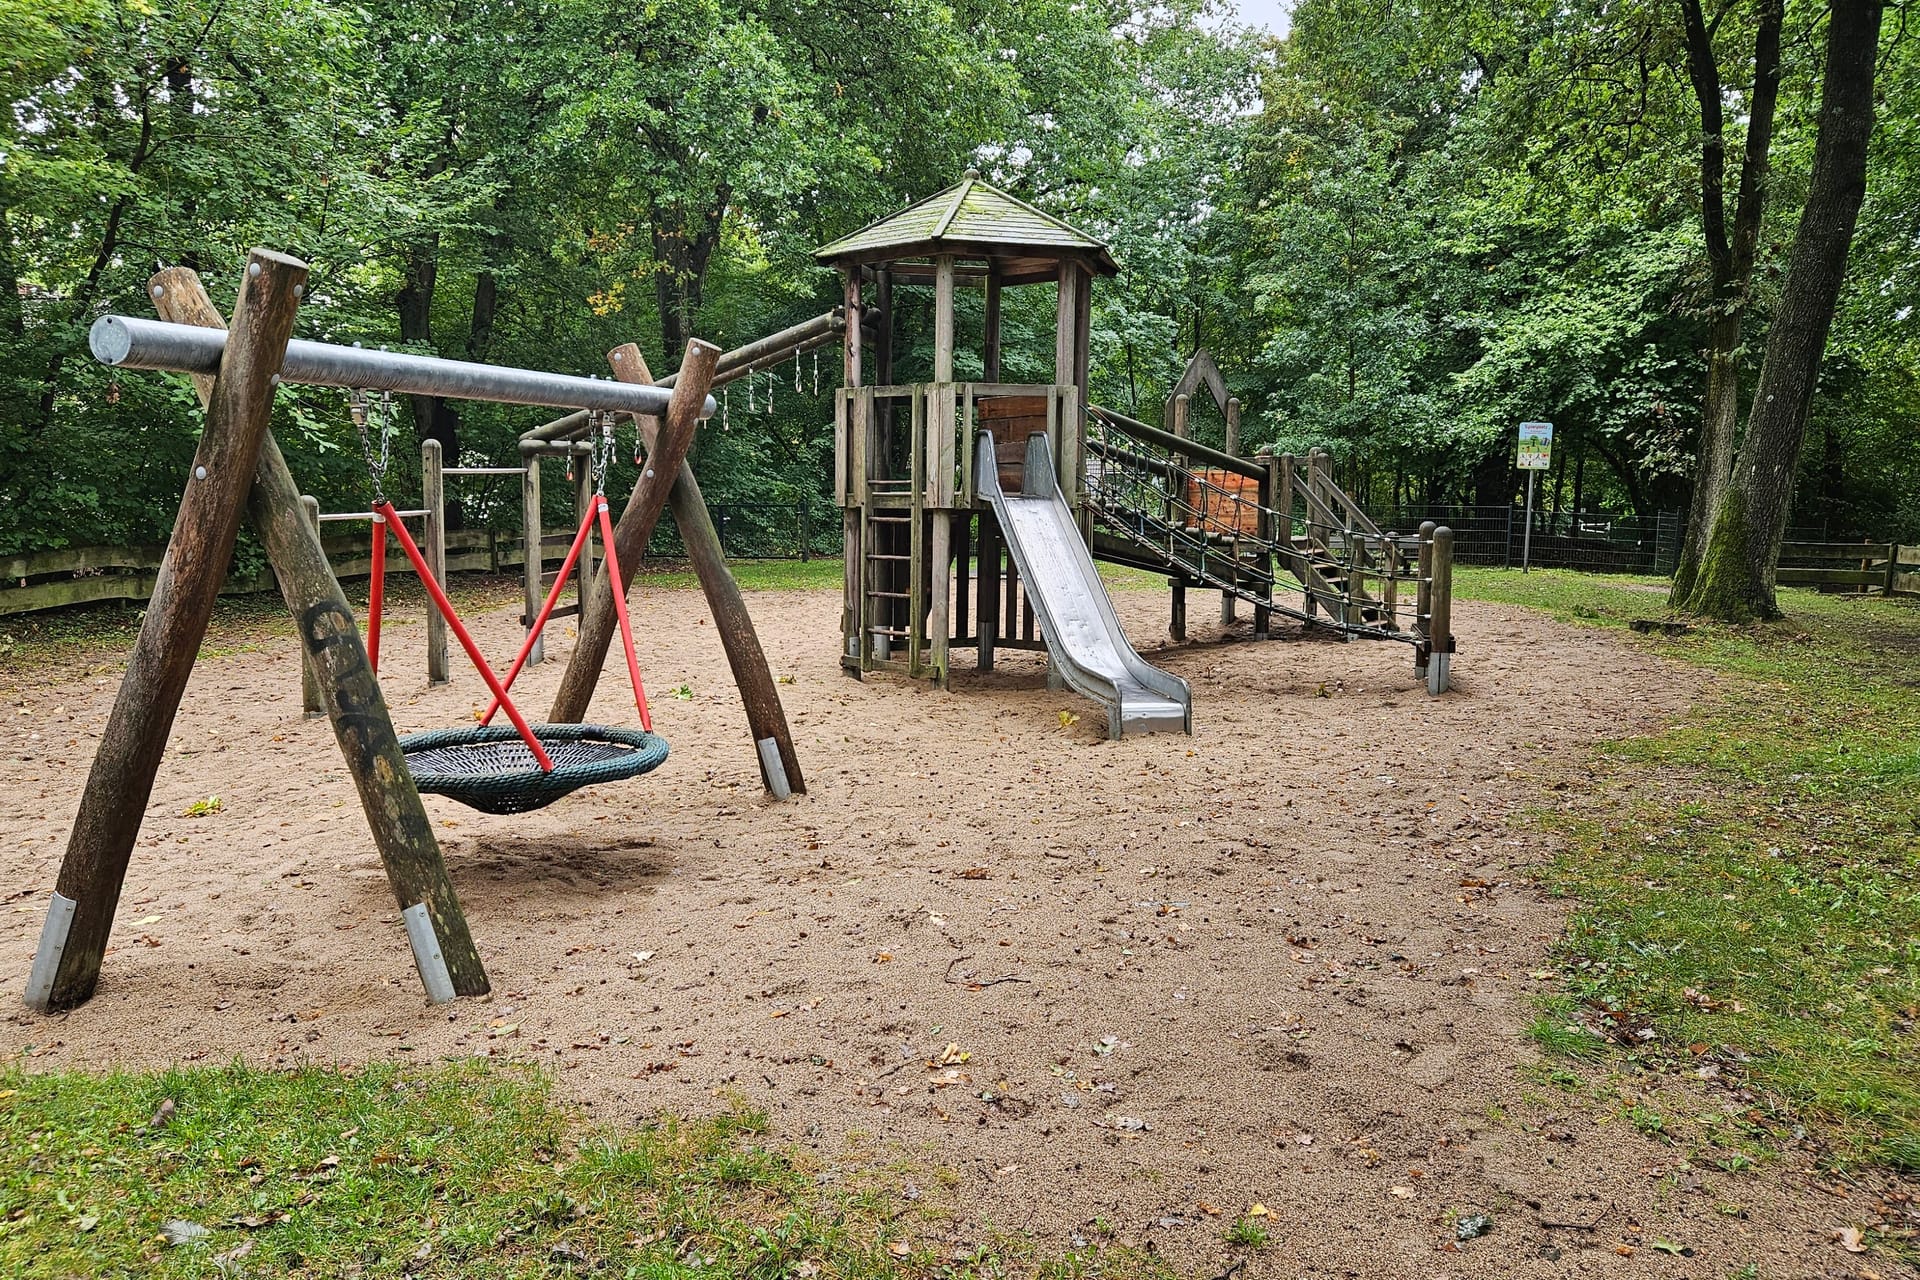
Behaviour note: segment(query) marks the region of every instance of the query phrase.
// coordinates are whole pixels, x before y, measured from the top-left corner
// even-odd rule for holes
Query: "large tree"
[[[1763,219],[1779,83],[1784,0],[1757,0],[1750,52],[1744,51],[1748,73],[1744,96],[1745,142],[1739,157],[1737,195],[1729,217],[1726,182],[1731,159],[1726,136],[1727,99],[1738,90],[1724,80],[1718,39],[1725,28],[1739,34],[1738,10],[1729,5],[1707,20],[1699,0],[1681,0],[1687,74],[1699,112],[1698,201],[1709,269],[1705,352],[1707,377],[1701,416],[1688,524],[1672,592],[1676,602],[1690,595],[1706,547],[1709,530],[1732,470],[1741,409],[1741,349]]]
[[[1844,281],[1853,234],[1865,193],[1883,6],[1880,0],[1834,0],[1828,19],[1824,75],[1813,169],[1782,292],[1769,332],[1751,412],[1730,481],[1713,510],[1705,555],[1684,608],[1729,620],[1778,617],[1775,576],[1821,362]]]

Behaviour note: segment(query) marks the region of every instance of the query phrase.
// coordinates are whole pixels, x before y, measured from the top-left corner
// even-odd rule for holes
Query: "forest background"
[[[199,423],[185,380],[104,370],[86,354],[86,329],[101,313],[149,314],[142,285],[159,265],[195,266],[224,303],[249,246],[283,248],[314,267],[297,335],[576,373],[603,373],[607,349],[637,340],[663,375],[691,335],[732,347],[827,309],[839,296],[814,247],[952,183],[967,169],[1108,242],[1122,273],[1094,291],[1092,400],[1152,421],[1195,346],[1211,351],[1244,409],[1244,446],[1331,450],[1343,484],[1377,509],[1513,503],[1515,424],[1556,422],[1556,469],[1542,477],[1542,511],[1684,512],[1692,486],[1717,292],[1703,219],[1700,101],[1689,74],[1684,2],[1607,0],[1418,7],[1389,0],[1301,0],[1285,38],[1240,24],[1230,4],[1096,0],[680,1],[614,6],[599,0],[180,0],[0,0],[0,75],[11,116],[0,167],[0,553],[165,540]],[[1904,8],[1890,8],[1882,31],[1867,190],[1801,453],[1791,524],[1835,535],[1920,541],[1920,320],[1920,84]],[[829,504],[832,352],[732,389],[693,459],[710,501]],[[1825,6],[1793,0],[1778,9],[1778,95],[1764,199],[1731,360],[1750,396],[1809,183],[1821,92]],[[368,486],[342,393],[283,388],[274,426],[297,476],[330,510],[363,507]],[[514,438],[547,414],[420,397],[401,406],[403,461],[429,436],[466,464],[512,460]],[[1708,12],[1735,168],[1766,4],[1727,0]],[[1008,294],[1006,377],[1051,380],[1053,299],[1049,285]],[[901,290],[902,380],[927,374],[920,290]],[[464,489],[463,520],[517,526],[517,488]],[[960,377],[979,375],[980,295],[962,291]],[[1198,413],[1197,434],[1218,443],[1219,418]]]

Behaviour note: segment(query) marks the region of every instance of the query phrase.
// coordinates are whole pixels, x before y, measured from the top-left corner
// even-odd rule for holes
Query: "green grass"
[[[1242,1217],[1226,1228],[1222,1235],[1223,1240],[1228,1244],[1252,1250],[1263,1250],[1270,1242],[1270,1234],[1267,1228],[1252,1218]]]
[[[1722,1116],[1726,1132],[1761,1142],[1809,1122],[1833,1163],[1876,1162],[1920,1173],[1920,607],[1909,601],[1830,596],[1783,591],[1784,622],[1740,627],[1705,625],[1686,636],[1631,641],[1725,677],[1696,710],[1666,731],[1610,743],[1591,778],[1570,774],[1569,804],[1544,816],[1567,840],[1544,880],[1579,903],[1557,954],[1566,985],[1536,1024],[1535,1036],[1547,1050],[1583,1058],[1621,1051],[1649,1065],[1717,1072],[1754,1095]],[[1455,580],[1461,596],[1547,609],[1563,619],[1610,627],[1665,612],[1661,580],[1463,569]]]
[[[842,582],[843,561],[836,555],[804,561],[794,560],[736,561],[729,565],[742,591],[794,590],[839,590]],[[637,580],[637,586],[669,589],[698,589],[697,577],[689,568],[676,567],[657,570],[644,569]]]
[[[741,1110],[696,1122],[665,1120],[625,1133],[592,1128],[555,1101],[541,1076],[463,1066],[418,1073],[384,1068],[266,1072],[237,1067],[135,1075],[0,1073],[0,1274],[21,1277],[353,1276],[522,1277],[590,1274],[626,1277],[865,1277],[1023,1274],[1062,1278],[1161,1275],[1151,1258],[1097,1246],[1062,1257],[1041,1257],[1019,1239],[994,1239],[957,1260],[935,1217],[855,1175],[823,1183],[799,1157],[764,1143],[765,1116]],[[171,1221],[207,1231],[179,1245],[162,1238]]]

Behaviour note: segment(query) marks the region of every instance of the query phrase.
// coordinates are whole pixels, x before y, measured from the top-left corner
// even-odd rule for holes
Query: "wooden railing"
[[[15,615],[74,605],[106,601],[142,602],[150,598],[165,549],[163,545],[135,547],[82,547],[32,553],[0,559],[0,582],[11,584],[0,588],[0,616]],[[499,571],[523,564],[521,539],[487,530],[462,530],[447,534],[447,571]],[[364,529],[355,536],[326,536],[321,539],[337,578],[346,579],[370,575],[370,546]],[[275,590],[272,574],[264,568],[254,573],[230,573],[221,594],[243,594]],[[545,541],[564,550],[571,536],[559,533]]]
[[[1905,546],[1895,543],[1790,542],[1783,544],[1776,579],[1780,586],[1827,587],[1893,596],[1920,597],[1920,546]]]

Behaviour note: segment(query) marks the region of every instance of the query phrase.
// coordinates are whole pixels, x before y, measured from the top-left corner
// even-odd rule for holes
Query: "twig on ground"
[[[1007,982],[1016,982],[1031,983],[1031,977],[1020,974],[1010,974],[987,980],[980,980],[964,978],[957,981],[952,977],[952,970],[957,963],[974,958],[970,955],[956,956],[949,963],[942,979],[951,985],[957,985],[976,990]]]

